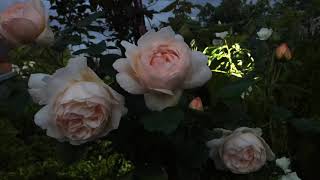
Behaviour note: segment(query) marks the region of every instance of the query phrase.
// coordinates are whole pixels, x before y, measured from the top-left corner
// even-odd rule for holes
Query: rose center
[[[173,50],[168,48],[168,47],[163,45],[159,47],[158,48],[153,54],[152,57],[149,62],[149,66],[150,65],[154,67],[162,66],[166,66],[170,64],[175,63],[175,61],[179,60],[179,56],[177,52]]]

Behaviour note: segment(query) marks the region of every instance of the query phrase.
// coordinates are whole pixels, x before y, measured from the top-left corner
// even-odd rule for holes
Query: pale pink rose
[[[190,102],[189,107],[190,108],[195,110],[202,111],[204,110],[203,107],[202,101],[200,97],[197,97],[195,98]]]
[[[70,60],[67,66],[56,71],[53,75],[41,74],[31,74],[29,81],[29,92],[35,102],[45,106],[35,115],[35,123],[43,129],[46,129],[47,135],[62,141],[68,141],[72,144],[76,145],[84,143],[106,135],[112,130],[118,128],[121,116],[125,114],[127,110],[124,106],[124,97],[119,94],[107,85],[87,66],[85,58],[75,58]]]
[[[135,94],[144,94],[145,102],[149,109],[160,111],[167,107],[176,105],[182,93],[183,89],[187,89],[202,86],[210,79],[212,75],[211,71],[207,65],[207,57],[201,52],[191,50],[180,35],[176,35],[174,31],[169,27],[165,27],[156,32],[152,30],[143,35],[138,41],[137,46],[123,40],[121,44],[126,48],[126,58],[118,59],[112,66],[119,72],[116,77],[117,81],[121,87],[130,93]]]
[[[214,139],[206,143],[209,149],[210,147],[210,158],[214,160],[217,169],[223,170],[227,169],[234,173],[239,174],[245,174],[259,170],[266,162],[266,160],[271,161],[276,157],[268,145],[261,136],[262,134],[261,129],[257,128],[254,129],[245,127],[241,127],[232,132],[227,130],[222,130],[224,136],[219,139]]]
[[[15,45],[22,44],[30,43],[35,41],[44,44],[48,44],[52,43],[53,39],[54,39],[53,34],[48,24],[48,16],[41,1],[42,0],[30,0],[26,2],[21,2],[15,3],[10,6],[0,13],[0,35],[6,40],[10,43]]]

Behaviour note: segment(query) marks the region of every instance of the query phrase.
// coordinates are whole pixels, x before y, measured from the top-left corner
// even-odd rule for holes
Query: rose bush
[[[41,74],[31,74],[29,81],[29,92],[35,102],[45,106],[36,114],[34,120],[37,125],[46,130],[48,136],[58,139],[60,141],[68,141],[72,144],[77,145],[107,135],[111,130],[119,128],[118,127],[121,116],[125,114],[127,110],[124,106],[124,98],[101,80],[97,76],[86,64],[86,58],[78,58],[70,59],[69,64],[64,68],[57,70],[53,75]]]
[[[223,130],[224,134],[220,139],[214,139],[207,142],[207,146],[210,150],[210,156],[214,161],[217,169],[227,169],[234,173],[239,174],[244,174],[256,171],[258,170],[265,164],[266,160],[270,161],[274,159],[275,155],[274,154],[266,142],[261,138],[262,132],[259,128],[254,129],[245,127],[241,127],[232,132]]]
[[[35,41],[41,44],[48,44],[52,43],[53,39],[53,33],[50,28],[49,25],[47,12],[45,11],[44,6],[40,0],[31,0],[27,2],[20,2],[13,4],[0,13],[0,33],[1,37],[0,39],[4,39],[10,43],[15,45],[22,44],[30,43]]]
[[[209,80],[212,75],[211,71],[207,65],[207,57],[199,51],[192,51],[184,41],[182,36],[176,34],[170,27],[165,27],[156,32],[152,30],[143,35],[138,41],[137,46],[123,40],[121,44],[126,48],[126,58],[118,59],[112,66],[119,72],[116,76],[117,81],[121,87],[130,93],[135,94],[144,94],[145,102],[147,107],[152,110],[160,111],[167,107],[176,105],[182,93],[183,89],[187,89],[201,86]]]

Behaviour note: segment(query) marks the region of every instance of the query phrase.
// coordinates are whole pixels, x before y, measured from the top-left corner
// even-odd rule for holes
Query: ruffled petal
[[[153,30],[149,31],[140,38],[137,43],[139,47],[149,46],[153,44],[152,43],[156,42],[160,40],[161,41],[165,41],[173,39],[175,39],[175,33],[170,26],[162,28],[160,30],[156,32]]]
[[[175,106],[178,102],[182,94],[182,90],[176,90],[174,93],[174,95],[169,95],[161,93],[153,92],[148,93],[144,94],[144,97],[146,105],[150,110],[156,111],[160,111],[168,107],[170,107]]]
[[[143,94],[145,92],[145,88],[140,85],[133,77],[126,73],[119,73],[116,75],[116,79],[118,83],[123,89],[132,94]]]
[[[190,89],[189,88],[199,87],[203,85],[212,77],[212,73],[210,69],[207,65],[207,57],[202,53],[197,51],[193,51],[192,54],[192,66],[190,74],[187,78],[184,83],[184,88]]]
[[[209,149],[209,157],[214,161],[216,169],[222,170],[226,169],[226,168],[220,156],[220,152],[219,152],[223,145],[225,141],[224,137],[219,139],[214,139],[207,142],[206,145]]]
[[[121,58],[117,60],[113,63],[113,68],[119,72],[127,72],[131,71],[131,67],[130,64],[129,59],[125,58]]]
[[[35,114],[34,120],[35,124],[42,128],[42,129],[46,129],[46,132],[48,136],[58,139],[62,139],[64,137],[62,133],[59,131],[54,122],[52,122],[52,117],[54,117],[54,116],[51,112],[51,107],[50,105],[46,105]]]
[[[47,26],[43,32],[37,37],[36,42],[37,44],[44,45],[52,45],[54,41],[54,34],[50,27],[49,26],[48,24]]]
[[[126,41],[121,41],[121,45],[126,49],[125,55],[127,56],[125,57],[133,57],[137,55],[138,51],[138,47],[135,45]]]
[[[28,85],[30,89],[29,88],[29,92],[34,102],[39,104],[42,105],[46,104],[48,100],[46,88],[46,82],[43,80],[51,76],[48,75],[46,74],[37,73],[39,74],[32,74],[29,79]]]

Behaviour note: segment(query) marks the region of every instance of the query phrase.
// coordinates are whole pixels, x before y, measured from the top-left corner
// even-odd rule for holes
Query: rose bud
[[[211,70],[207,65],[207,58],[202,52],[196,51],[192,51],[188,45],[185,42],[182,36],[178,35],[169,27],[165,27],[156,32],[152,30],[148,32],[138,40],[137,45],[124,41],[120,42],[126,48],[126,58],[119,59],[112,65],[119,73],[115,76],[118,83],[123,89],[132,94],[143,94],[144,96],[146,106],[150,109],[156,111],[160,111],[167,107],[171,107],[177,104],[184,89],[188,89],[202,86],[211,78],[212,74]]]
[[[229,170],[236,174],[245,174],[259,170],[266,162],[266,160],[271,161],[276,157],[268,145],[261,136],[262,134],[261,129],[257,128],[254,129],[245,127],[241,127],[232,132],[230,131],[224,131],[224,135],[219,139],[214,139],[207,142],[207,147],[211,150],[209,155],[212,160],[214,160],[217,169],[224,170]]]
[[[56,71],[53,75],[41,74],[31,74],[29,81],[29,92],[35,102],[41,105],[45,105],[40,111],[36,113],[34,121],[37,125],[46,130],[47,135],[62,141],[67,141],[74,145],[78,145],[105,136],[111,131],[118,128],[121,116],[125,114],[127,110],[124,106],[124,97],[115,91],[101,80],[88,66],[85,58],[75,58],[70,60],[67,66]]]
[[[190,101],[189,108],[192,109],[200,111],[203,111],[203,106],[202,101],[200,97],[198,97],[194,98],[191,102]]]
[[[292,57],[291,51],[290,50],[287,44],[288,43],[282,43],[281,45],[277,47],[276,51],[276,55],[277,59],[283,59],[283,58],[287,60],[290,60]]]
[[[11,44],[15,45],[24,44],[35,42],[38,42],[42,44],[48,44],[52,43],[53,39],[53,33],[50,28],[48,22],[48,16],[45,11],[44,6],[40,0],[31,0],[27,2],[20,2],[13,4],[0,13],[0,33],[2,37]]]

